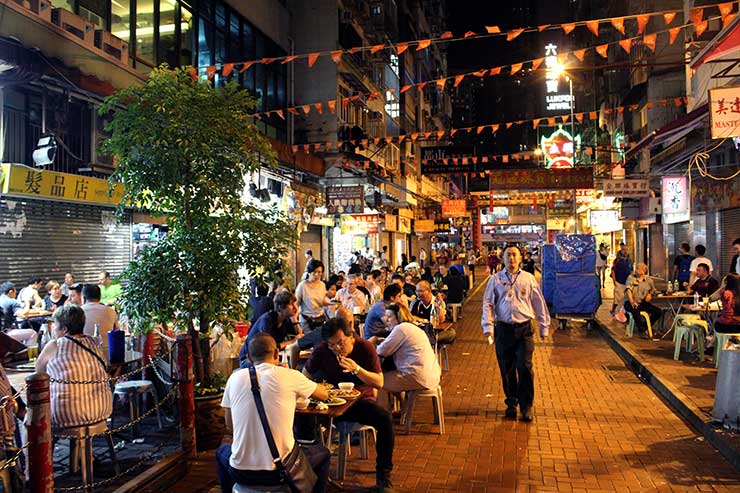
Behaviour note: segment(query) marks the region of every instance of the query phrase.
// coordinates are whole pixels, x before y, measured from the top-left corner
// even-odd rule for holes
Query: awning
[[[653,132],[644,138],[626,152],[626,159],[629,159],[645,148],[651,148],[655,146],[673,142],[679,138],[684,136],[693,130],[704,124],[704,119],[708,114],[708,103],[701,106],[682,117],[677,119],[661,128]]]
[[[703,64],[729,54],[740,50],[740,17],[735,17],[727,26],[718,33],[690,63],[690,68],[696,70]]]

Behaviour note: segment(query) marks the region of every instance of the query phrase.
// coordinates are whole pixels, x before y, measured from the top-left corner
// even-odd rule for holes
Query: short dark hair
[[[288,291],[282,291],[275,295],[273,299],[274,309],[277,311],[285,308],[297,300],[294,294]]]
[[[3,283],[0,286],[0,294],[3,294],[7,295],[11,291],[15,289],[16,289],[14,284],[12,282],[8,281]]]
[[[515,248],[519,251],[520,255],[522,254],[522,251],[520,247],[515,244],[507,244],[502,251],[502,256],[505,254],[508,249]]]
[[[382,275],[382,272],[378,269],[373,269],[370,273],[370,277],[374,280],[375,280],[379,279]]]
[[[705,246],[703,245],[697,245],[695,248],[696,253],[701,256],[702,256],[705,254],[706,250]]]
[[[58,323],[60,327],[66,329],[69,335],[81,334],[84,332],[85,322],[85,313],[79,305],[73,304],[67,304],[56,309],[52,316],[53,320]]]
[[[107,271],[101,271],[100,274],[103,274],[105,278],[109,278],[111,277],[109,272]]]
[[[311,259],[306,265],[306,270],[308,273],[312,273],[319,268],[321,268],[325,270],[322,262],[316,259]]]
[[[401,280],[405,282],[405,276],[401,274],[397,273],[394,273],[391,278],[392,281],[399,280]]]
[[[736,245],[740,245],[740,237],[739,237],[735,239],[732,244],[733,246]]]
[[[690,252],[690,246],[688,242],[682,242],[680,245],[680,249],[681,249],[688,252],[689,250]]]
[[[308,255],[312,256],[313,254],[311,249],[307,249],[305,252],[306,255]]]
[[[73,283],[73,284],[69,286],[69,290],[75,291],[80,294],[82,293],[83,285],[80,283]]]
[[[704,268],[708,273],[710,270],[710,268],[708,264],[702,262],[697,265],[697,268],[700,267]]]
[[[332,337],[340,331],[344,333],[344,335],[348,337],[353,335],[354,331],[352,330],[344,319],[339,318],[335,317],[330,319],[322,326],[321,331],[321,335],[323,340],[327,340]]]
[[[402,288],[396,284],[391,284],[384,288],[383,295],[384,301],[389,301],[403,292]]]
[[[86,300],[95,301],[99,301],[101,298],[101,291],[98,285],[92,284],[84,284],[81,291],[82,295]]]
[[[259,296],[265,296],[269,293],[269,289],[267,285],[263,283],[258,283],[256,287],[256,294]]]
[[[40,277],[31,277],[29,281],[29,285],[31,285],[43,282],[43,279]]]
[[[248,351],[250,359],[254,362],[261,362],[274,353],[275,349],[277,349],[277,344],[274,338],[269,333],[256,333],[251,339],[248,344]]]

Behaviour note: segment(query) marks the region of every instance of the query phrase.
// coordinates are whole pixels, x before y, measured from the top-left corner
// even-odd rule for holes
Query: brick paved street
[[[586,492],[653,491],[668,492],[709,491],[740,492],[740,474],[681,420],[645,385],[630,371],[597,333],[589,333],[574,325],[570,330],[556,333],[545,343],[538,343],[534,360],[536,376],[535,423],[528,424],[503,419],[504,404],[494,351],[481,336],[479,325],[482,289],[464,306],[464,317],[458,326],[458,341],[450,350],[451,371],[443,376],[446,434],[439,437],[432,422],[431,403],[424,399],[418,403],[411,436],[397,435],[394,478],[399,491],[430,492],[452,491],[491,492],[537,491]],[[374,483],[373,460],[359,460],[356,446],[348,463],[347,490],[363,491]],[[192,470],[193,478],[213,476],[203,491],[215,486],[215,469],[207,459]],[[193,482],[186,479],[189,489],[176,488],[171,491],[195,491]]]

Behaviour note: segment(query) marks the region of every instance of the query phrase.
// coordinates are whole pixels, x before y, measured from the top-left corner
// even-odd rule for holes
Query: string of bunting
[[[578,26],[585,26],[596,38],[600,37],[601,24],[610,25],[622,35],[625,35],[625,22],[635,22],[638,35],[642,35],[651,18],[662,17],[665,26],[672,24],[677,14],[684,9],[672,9],[645,13],[556,24],[545,24],[534,27],[522,27],[503,31],[497,26],[484,26],[485,32],[466,31],[463,36],[454,36],[451,31],[446,31],[437,38],[420,39],[403,42],[352,47],[345,50],[322,51],[276,57],[267,57],[248,61],[224,63],[217,65],[205,65],[198,67],[204,69],[209,80],[220,70],[222,75],[227,78],[236,68],[242,73],[257,64],[267,65],[273,63],[285,64],[305,59],[309,68],[313,67],[319,58],[329,56],[335,63],[340,64],[343,55],[368,51],[372,54],[385,50],[391,50],[400,55],[410,48],[421,51],[436,43],[466,40],[472,38],[499,36],[505,36],[507,41],[512,41],[524,33],[542,32],[546,30],[561,30],[567,35],[571,34]],[[696,27],[697,32],[705,32],[708,20],[704,20],[705,9],[717,8],[724,24],[729,23],[736,14],[732,14],[735,1],[692,7],[690,11],[689,18]],[[198,70],[193,68],[196,76]]]
[[[474,133],[478,136],[489,130],[494,133],[504,129],[508,129],[515,125],[531,124],[535,129],[542,125],[553,127],[560,123],[565,124],[570,121],[571,114],[559,115],[476,126],[455,128],[398,135],[389,135],[381,137],[356,139],[339,140],[335,143],[331,141],[316,143],[296,144],[291,146],[294,154],[302,151],[306,153],[328,151],[335,149],[340,149],[346,144],[366,147],[370,144],[377,146],[382,142],[386,144],[395,143],[400,144],[406,141],[414,142],[419,141],[440,140],[454,136],[460,132]],[[634,104],[583,112],[574,113],[573,117],[579,124],[587,120],[596,121],[599,117],[599,112],[603,111],[606,115],[621,115],[625,112],[633,112],[643,109],[651,109],[656,105],[681,107],[688,104],[688,97],[682,96],[646,102],[644,105]]]
[[[475,76],[480,78],[504,75],[512,76],[529,70],[534,71],[539,69],[546,58],[542,57],[534,60],[527,60],[508,65],[504,65],[460,74],[402,86],[397,92],[395,88],[390,88],[385,91],[392,94],[398,93],[402,94],[415,87],[419,93],[423,91],[425,87],[435,87],[442,90],[450,83],[456,88],[466,77]],[[705,30],[706,26],[700,31],[694,24],[689,23],[669,29],[622,40],[562,53],[558,55],[558,61],[564,65],[567,61],[569,56],[576,58],[579,62],[583,62],[587,53],[595,53],[604,59],[608,58],[609,49],[618,45],[629,54],[633,45],[642,43],[655,53],[657,42],[657,35],[667,33],[669,37],[669,44],[673,44],[681,30],[694,26],[697,37]],[[384,97],[379,91],[364,93],[358,93],[353,96],[277,109],[253,114],[256,119],[268,118],[275,115],[284,120],[288,114],[309,116],[312,111],[318,114],[322,114],[326,111],[335,114],[338,103],[345,109],[351,103],[356,103],[363,99],[369,102]],[[712,20],[720,19],[719,16],[702,21],[707,23]]]

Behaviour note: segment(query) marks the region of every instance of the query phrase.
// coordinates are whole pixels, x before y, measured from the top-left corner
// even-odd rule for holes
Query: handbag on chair
[[[303,493],[312,491],[318,479],[303,451],[297,442],[285,460],[281,459],[270,428],[261,396],[259,384],[254,366],[249,366],[251,388],[260,419],[276,469],[281,479],[281,483],[287,485],[293,493]]]

